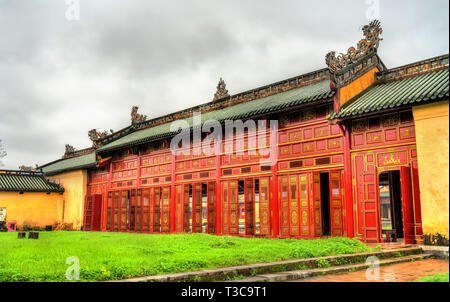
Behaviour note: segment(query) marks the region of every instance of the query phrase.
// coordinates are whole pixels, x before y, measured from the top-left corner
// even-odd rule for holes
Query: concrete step
[[[281,282],[297,280],[318,276],[350,272],[369,268],[373,264],[360,263],[355,264],[334,266],[326,268],[321,268],[306,270],[288,271],[269,274],[263,274],[248,278],[231,281],[234,282]],[[430,254],[414,254],[405,256],[380,260],[378,265],[382,266],[412,261],[418,261],[434,257]]]
[[[368,257],[375,256],[381,259],[391,258],[417,254],[422,254],[422,249],[418,247],[406,247],[408,248],[388,249],[372,252],[353,254],[346,254],[342,255],[290,260],[267,263],[261,263],[239,266],[186,272],[171,274],[150,276],[126,279],[116,281],[123,282],[168,282],[191,281],[223,281],[232,280],[241,277],[246,277],[264,274],[269,274],[279,272],[297,271],[302,270],[315,269],[319,267],[321,262],[328,263],[332,266],[359,263],[365,262]]]

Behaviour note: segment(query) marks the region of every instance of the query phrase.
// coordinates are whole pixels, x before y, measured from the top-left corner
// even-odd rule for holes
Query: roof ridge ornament
[[[90,139],[93,143],[93,147],[99,147],[102,145],[100,141],[108,135],[108,132],[106,131],[100,132],[95,129],[95,128],[88,131],[88,135]]]
[[[225,82],[221,77],[218,83],[216,93],[215,92],[214,97],[213,101],[215,101],[224,98],[229,97],[228,91],[226,88],[226,84]]]
[[[376,53],[379,46],[379,42],[383,39],[380,36],[383,31],[381,27],[381,22],[375,19],[367,25],[363,26],[362,29],[365,38],[360,40],[357,45],[357,48],[353,47],[353,46],[348,49],[346,54],[341,53],[336,56],[336,51],[331,51],[326,55],[325,60],[329,70],[333,74],[344,69],[353,63],[355,63],[361,58],[366,55],[370,53]]]
[[[146,115],[140,114],[138,112],[139,107],[137,106],[132,106],[131,115],[131,123],[132,125],[140,123],[146,121],[147,117]]]
[[[67,155],[75,153],[75,148],[71,145],[70,144],[66,144],[65,147],[65,151],[64,155],[66,156]]]

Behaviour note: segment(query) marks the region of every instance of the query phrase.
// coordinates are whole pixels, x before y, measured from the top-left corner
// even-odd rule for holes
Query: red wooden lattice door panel
[[[230,215],[229,202],[229,183],[226,181],[222,183],[222,230],[223,234],[229,234],[229,219]]]
[[[112,196],[113,192],[108,192],[107,199],[107,203],[106,222],[106,230],[110,231],[111,229],[112,231],[112,217],[113,213],[112,210],[113,204],[113,200]]]
[[[300,236],[308,236],[312,232],[310,229],[312,221],[310,218],[311,214],[309,208],[310,205],[309,200],[309,192],[310,190],[308,182],[308,174],[300,174],[298,178],[299,178],[299,210],[300,232]]]
[[[312,183],[313,189],[313,208],[314,214],[313,212],[314,218],[314,235],[318,237],[322,236],[322,226],[321,205],[321,192],[320,173],[315,171],[312,175],[313,179],[313,185]]]
[[[207,208],[208,206],[207,219],[207,233],[211,234],[215,234],[216,232],[216,186],[215,182],[210,182],[209,184],[208,182],[207,197],[208,203]]]
[[[84,218],[83,229],[87,231],[100,231],[101,227],[102,202],[102,195],[97,194],[90,196],[86,196],[84,214]]]
[[[413,179],[412,188],[413,186],[414,217],[415,233],[416,239],[416,243],[421,242],[422,242],[423,238],[422,220],[421,215],[421,205],[420,196],[419,177],[418,172],[417,161],[412,162],[412,181]]]
[[[130,191],[130,198],[129,217],[129,230],[131,231],[135,231],[136,229],[136,191],[135,189]]]
[[[288,177],[286,176],[281,176],[283,177],[279,177],[279,191],[280,199],[279,197],[280,208],[279,212],[280,218],[279,216],[280,222],[280,235],[284,236],[288,236],[289,234],[289,190],[289,186]]]
[[[88,231],[92,230],[91,229],[92,219],[93,196],[87,196],[85,197],[84,210],[84,215],[83,230]]]
[[[184,211],[183,202],[183,185],[177,185],[175,189],[176,194],[175,203],[175,232],[183,232],[183,209]]]
[[[201,233],[202,231],[202,184],[194,184],[193,187],[193,199],[192,210],[193,208],[192,215],[192,232],[195,233]]]
[[[157,188],[153,188],[150,190],[151,194],[151,197],[153,197],[153,200],[151,200],[151,205],[153,202],[153,232],[161,232],[161,189],[162,188],[158,187]]]
[[[167,233],[170,232],[170,187],[166,187],[162,188],[162,196],[161,205],[162,209],[161,228],[161,232]]]
[[[270,186],[269,177],[260,178],[259,183],[259,200],[260,222],[260,235],[271,235],[270,202]]]
[[[410,167],[401,167],[401,184],[402,202],[403,218],[403,222],[404,236],[405,244],[411,244],[415,243],[414,220],[413,206],[412,189],[411,174]]]
[[[331,230],[331,236],[343,236],[343,228],[342,205],[342,195],[343,197],[342,191],[341,172],[340,170],[330,171],[330,208]]]
[[[255,223],[254,200],[254,179],[246,179],[244,182],[245,205],[245,234],[248,235],[254,235],[255,233]]]
[[[373,165],[368,165],[367,169],[368,170],[362,173],[362,186],[363,194],[361,203],[362,207],[363,221],[363,237],[366,242],[379,242],[380,240],[379,215],[378,211],[377,194],[377,184],[375,168]]]
[[[289,179],[289,208],[290,216],[289,214],[290,220],[290,235],[293,236],[298,236],[299,234],[299,208],[298,203],[299,205],[298,196],[298,180],[297,176],[290,176]]]
[[[184,207],[183,208],[183,220],[182,218],[183,224],[183,231],[187,233],[191,231],[191,226],[190,221],[191,223],[190,206],[189,204],[190,200],[190,195],[189,197],[190,191],[190,185],[184,185],[183,202]]]

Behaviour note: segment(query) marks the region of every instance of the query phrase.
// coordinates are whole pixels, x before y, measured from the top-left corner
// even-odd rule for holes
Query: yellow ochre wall
[[[46,177],[51,181],[55,182],[63,186],[65,190],[63,195],[64,203],[64,209],[63,222],[67,224],[73,224],[73,229],[79,230],[81,228],[83,221],[83,215],[84,199],[86,194],[87,186],[87,170],[77,170]]]
[[[344,104],[349,100],[357,95],[374,83],[376,79],[375,73],[379,71],[377,67],[375,67],[357,79],[346,86],[339,88],[339,101],[341,107]]]
[[[413,107],[413,112],[415,125],[420,185],[422,219],[424,238],[426,243],[426,236],[432,237],[439,234],[446,237],[448,243],[449,233],[449,100],[435,103]]]
[[[33,227],[45,228],[46,225],[54,225],[61,222],[63,207],[63,196],[59,193],[50,193],[50,194],[34,192],[25,192],[21,194],[18,192],[0,192],[0,208],[6,208],[6,222],[16,221],[17,225],[20,229],[25,225]]]

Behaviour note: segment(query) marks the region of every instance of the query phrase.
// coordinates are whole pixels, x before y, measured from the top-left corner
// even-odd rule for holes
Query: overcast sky
[[[324,58],[326,53],[332,50],[344,52],[362,38],[361,27],[369,22],[367,17],[377,13],[376,0],[332,1],[276,1],[260,0],[218,1],[210,0],[150,1],[80,0],[79,20],[68,21],[76,15],[76,7],[64,0],[0,0],[0,138],[8,155],[2,159],[5,168],[16,169],[22,164],[29,165],[42,164],[62,157],[66,142],[79,149],[92,146],[86,132],[93,128],[104,130],[118,130],[130,124],[130,107],[137,104],[141,112],[151,118],[212,100],[219,77],[223,77],[231,94],[254,88],[325,67]],[[379,0],[379,16],[384,31],[379,54],[388,67],[398,66],[449,52],[449,31],[448,0],[416,1],[397,1]]]

